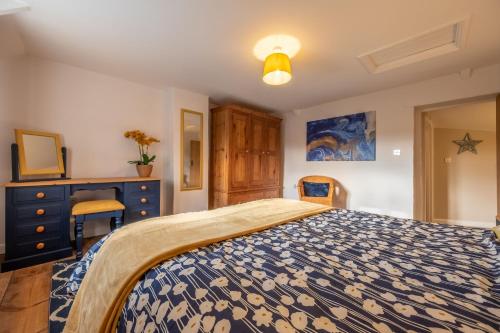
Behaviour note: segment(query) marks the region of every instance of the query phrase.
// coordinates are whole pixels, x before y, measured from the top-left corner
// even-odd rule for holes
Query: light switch
[[[452,160],[452,158],[450,157],[446,157],[445,156],[444,161],[446,164],[451,164]]]
[[[393,149],[393,155],[396,156],[400,156],[401,154],[401,150],[399,149]]]

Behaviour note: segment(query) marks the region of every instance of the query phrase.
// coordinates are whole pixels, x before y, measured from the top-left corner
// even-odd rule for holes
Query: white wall
[[[434,128],[433,143],[433,161],[433,221],[447,223],[475,226],[494,227],[497,209],[496,166],[496,133],[492,131],[486,131],[467,129]],[[478,155],[469,151],[457,155],[458,147],[452,140],[461,140],[464,136],[468,132],[473,140],[483,140],[476,147]],[[468,117],[474,117],[470,113]],[[492,109],[493,113],[497,110]]]
[[[170,158],[172,170],[173,184],[173,213],[179,213],[204,210],[208,209],[208,173],[209,151],[209,105],[208,96],[202,95],[179,89],[169,88],[171,113],[172,133],[172,141],[173,153]],[[181,181],[180,141],[181,115],[182,109],[200,112],[204,114],[203,121],[203,185],[201,190],[180,191]]]
[[[59,133],[65,146],[69,148],[68,165],[69,175],[73,178],[92,177],[137,176],[135,167],[126,162],[137,158],[137,149],[134,142],[123,137],[125,130],[139,129],[160,139],[160,143],[152,146],[152,150],[157,156],[152,176],[162,177],[162,214],[173,213],[173,195],[179,196],[175,199],[177,212],[206,209],[208,200],[207,190],[208,160],[208,133],[205,126],[204,176],[204,189],[200,191],[182,192],[173,190],[174,177],[173,166],[178,166],[179,154],[178,148],[180,135],[180,108],[187,108],[205,113],[205,125],[208,123],[208,97],[172,88],[156,89],[117,78],[63,64],[20,55],[15,57],[9,55],[8,59],[0,58],[0,133],[3,143],[0,148],[1,159],[0,182],[10,181],[10,143],[14,141],[13,128],[40,130]],[[104,234],[109,230],[108,224],[101,221],[91,221],[85,229],[85,236]],[[3,252],[4,236],[4,189],[0,190],[0,252]],[[113,195],[112,190],[98,193],[79,193],[80,198],[109,197]]]
[[[463,80],[456,74],[450,75],[365,95],[340,100],[293,112],[287,113],[284,123],[285,152],[284,171],[284,196],[288,198],[298,198],[294,186],[300,177],[313,174],[332,176],[340,182],[347,192],[346,204],[348,208],[372,211],[385,214],[408,217],[413,216],[413,154],[414,132],[414,107],[418,106],[496,93],[500,92],[500,64],[474,70],[472,78]],[[376,111],[377,133],[376,162],[306,162],[306,121],[372,110]],[[401,149],[401,156],[397,157],[392,155],[392,149]]]

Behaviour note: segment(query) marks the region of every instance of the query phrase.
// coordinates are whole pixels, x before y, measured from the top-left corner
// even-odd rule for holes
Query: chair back
[[[324,176],[307,176],[299,179],[297,186],[300,201],[305,201],[327,205],[333,207],[335,188],[335,180],[332,178]]]

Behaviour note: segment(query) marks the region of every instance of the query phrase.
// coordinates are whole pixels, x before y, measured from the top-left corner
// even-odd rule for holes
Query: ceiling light
[[[264,61],[263,80],[266,83],[270,85],[281,85],[290,81],[292,77],[290,59],[297,54],[301,46],[299,41],[294,37],[286,35],[270,35],[258,41],[254,48],[254,55],[260,60]]]

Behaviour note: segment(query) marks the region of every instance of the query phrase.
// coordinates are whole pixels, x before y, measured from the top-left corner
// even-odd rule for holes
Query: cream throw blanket
[[[96,332],[114,332],[123,306],[129,294],[141,276],[151,268],[165,260],[188,251],[217,242],[270,228],[291,221],[323,212],[332,208],[320,204],[284,199],[268,199],[207,211],[181,214],[155,218],[125,226],[113,234],[101,247],[82,282],[71,309],[64,329],[64,333],[77,332],[83,333]]]

